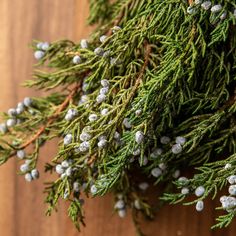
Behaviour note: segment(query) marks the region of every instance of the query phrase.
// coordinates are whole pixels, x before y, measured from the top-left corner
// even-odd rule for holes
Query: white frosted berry
[[[74,117],[78,115],[78,111],[76,109],[72,109],[72,108],[68,110],[67,113],[68,114],[70,114],[74,116]]]
[[[123,123],[124,127],[128,129],[130,129],[132,127],[131,123],[128,118],[124,118]]]
[[[82,61],[80,56],[79,55],[75,55],[72,60],[73,64],[80,64]]]
[[[126,210],[125,209],[121,209],[117,211],[120,218],[124,218],[126,215]]]
[[[162,174],[162,170],[159,168],[157,167],[151,170],[152,177],[153,176],[157,178],[161,176]]]
[[[143,182],[138,185],[141,190],[146,191],[148,189],[149,185],[147,182]]]
[[[101,115],[104,116],[108,114],[109,110],[110,109],[105,108],[101,110]]]
[[[181,189],[181,194],[185,195],[189,194],[189,188],[185,187]]]
[[[101,43],[104,43],[106,41],[107,37],[106,35],[102,35],[102,37],[101,35],[99,39]]]
[[[108,58],[110,56],[111,52],[112,51],[108,50],[104,52],[103,55],[104,58]]]
[[[73,185],[73,189],[75,192],[79,192],[80,190],[79,186],[79,182],[74,182]]]
[[[109,81],[107,79],[103,79],[102,81],[101,79],[101,85],[104,87],[109,87]]]
[[[194,3],[196,5],[198,5],[202,3],[202,0],[195,0]]]
[[[86,95],[82,95],[81,97],[78,105],[84,104],[85,103],[89,101],[89,97]]]
[[[19,115],[25,110],[19,107],[17,107],[16,110],[17,115]]]
[[[57,174],[61,175],[62,174],[65,172],[65,169],[63,168],[61,164],[57,164],[55,168]]]
[[[198,197],[202,196],[205,192],[205,190],[204,186],[200,186],[196,188],[195,191],[195,195]]]
[[[94,185],[92,185],[90,189],[91,194],[96,194],[97,192],[97,187]]]
[[[97,120],[98,118],[97,114],[90,114],[88,118],[90,122],[93,122]]]
[[[163,171],[167,169],[167,165],[165,163],[161,163],[157,166],[162,170],[163,170]]]
[[[26,155],[24,150],[18,150],[16,154],[16,155],[19,159],[23,159],[25,156]]]
[[[17,124],[17,120],[15,118],[11,118],[7,120],[6,123],[7,127],[12,127],[16,125]]]
[[[142,110],[140,109],[139,109],[135,111],[135,115],[138,116],[140,116],[142,114]]]
[[[138,147],[137,149],[134,150],[132,154],[135,156],[136,156],[140,155],[141,151]]]
[[[104,87],[100,89],[100,94],[106,95],[109,91],[109,87]]]
[[[144,139],[144,133],[141,131],[137,131],[135,134],[135,139],[136,143],[140,144],[143,143]]]
[[[32,171],[31,169],[31,175],[33,179],[38,179],[39,177],[39,171],[37,169],[33,169]]]
[[[236,185],[231,185],[230,187],[229,185],[228,191],[230,195],[236,196]]]
[[[178,154],[182,152],[182,146],[179,144],[174,144],[171,149],[172,153],[174,154]]]
[[[36,49],[42,49],[43,42],[38,42],[40,43],[37,43],[36,47],[38,48]]]
[[[103,48],[99,47],[94,49],[94,53],[99,56],[102,56],[104,52]]]
[[[220,12],[222,9],[222,5],[220,4],[218,4],[211,7],[211,12],[214,13]]]
[[[72,138],[73,138],[72,134],[67,134],[64,138],[63,143],[64,141],[64,145],[68,145],[72,142]]]
[[[232,175],[227,178],[227,179],[230,185],[231,184],[236,184],[236,175]]]
[[[17,113],[16,109],[12,108],[10,108],[7,113],[8,113],[9,116],[13,117],[17,115]]]
[[[82,142],[79,146],[79,150],[82,152],[85,152],[89,150],[90,145],[88,141],[86,141]]]
[[[114,139],[118,140],[119,141],[121,137],[120,133],[117,131],[115,131],[114,135]]]
[[[141,155],[139,158],[139,162],[140,166],[146,166],[148,163],[148,158],[145,156],[144,155],[142,159]]]
[[[150,155],[150,157],[154,159],[161,155],[163,152],[164,151],[160,148],[156,148],[154,149],[153,149]]]
[[[228,163],[224,166],[225,171],[226,170],[227,170],[231,168],[232,166],[232,164]]]
[[[82,39],[80,42],[80,45],[82,49],[87,49],[88,47],[88,43],[86,39]]]
[[[64,168],[68,168],[70,164],[68,160],[64,160],[63,162],[62,160],[61,166]]]
[[[65,117],[66,122],[67,121],[70,121],[74,119],[74,116],[72,115],[73,114],[67,113]]]
[[[188,178],[184,177],[179,177],[178,180],[179,184],[184,186],[188,184],[189,182]]]
[[[99,144],[97,144],[99,148],[104,148],[107,144],[107,140],[106,139],[102,139],[97,143]]]
[[[184,145],[186,142],[186,138],[181,136],[176,137],[176,141],[175,139],[176,144]]]
[[[31,106],[33,102],[31,98],[27,97],[25,97],[23,101],[24,106],[29,107]]]
[[[31,182],[33,179],[33,178],[30,173],[26,173],[25,175],[25,179],[27,182]]]
[[[207,10],[209,10],[210,9],[212,4],[211,1],[204,1],[201,5],[202,9]]]
[[[34,55],[35,59],[39,60],[43,58],[45,54],[46,53],[40,50],[38,50],[34,52]]]
[[[0,131],[3,135],[4,134],[7,132],[7,125],[5,123],[1,123],[3,124],[0,124]]]
[[[227,12],[225,10],[220,16],[221,21],[222,20],[226,19],[227,16]]]
[[[122,29],[121,28],[120,26],[114,26],[112,29],[113,34],[114,33]]]
[[[125,208],[125,202],[121,199],[119,200],[115,203],[115,204],[114,208],[117,209],[121,209]]]
[[[102,94],[99,94],[96,99],[97,103],[101,103],[105,101],[106,99],[106,95]]]
[[[80,135],[80,140],[83,141],[87,141],[91,139],[92,137],[92,135],[86,132],[82,132]]]
[[[44,42],[41,47],[42,50],[47,51],[49,49],[50,45],[48,42]]]
[[[195,13],[195,8],[192,6],[188,6],[187,11],[188,15],[189,13],[190,15]]]
[[[164,136],[160,138],[160,142],[163,144],[168,144],[170,142],[170,138],[166,136]]]
[[[204,209],[204,202],[200,200],[201,201],[197,201],[196,206],[196,210],[200,212],[201,211]]]
[[[142,207],[139,200],[137,199],[135,199],[134,203],[134,207],[138,210],[140,210]]]
[[[176,171],[172,174],[173,178],[178,178],[180,175],[180,170],[176,169],[178,170],[174,170]]]
[[[20,171],[23,172],[27,172],[30,168],[28,164],[25,163],[20,166]]]
[[[71,167],[68,167],[65,172],[67,176],[71,176],[73,171]]]

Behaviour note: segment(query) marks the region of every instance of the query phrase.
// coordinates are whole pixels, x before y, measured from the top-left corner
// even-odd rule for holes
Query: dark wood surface
[[[20,86],[23,81],[30,78],[32,74],[34,60],[32,55],[32,51],[28,46],[32,39],[40,39],[46,41],[51,41],[66,38],[74,40],[78,40],[82,37],[87,37],[92,28],[85,25],[85,20],[88,13],[88,5],[86,0],[0,0],[0,76],[1,80],[0,93],[0,110],[6,110],[14,105],[26,96],[42,95],[42,93],[27,89]],[[42,174],[40,180],[30,183],[26,183],[22,177],[16,175],[19,165],[14,158],[5,165],[0,167],[0,236],[73,236],[77,235],[86,236],[135,236],[135,231],[129,215],[124,221],[112,214],[112,199],[110,196],[100,199],[95,199],[86,200],[85,206],[87,227],[82,229],[81,234],[75,230],[67,216],[65,203],[60,204],[58,213],[54,213],[51,217],[45,217],[44,214],[46,207],[43,203],[44,196],[42,192],[43,188],[43,182],[48,178],[52,178],[42,173],[43,168],[43,163],[55,154],[56,144],[48,146],[41,153],[41,157],[39,164]],[[187,207],[179,206],[164,207],[158,214],[154,222],[143,222],[144,231],[151,236],[155,235],[162,236],[208,236],[212,235],[217,236],[229,236],[234,235],[236,228],[235,224],[228,229],[224,230],[214,231],[209,230],[210,226],[214,223],[214,215],[213,206],[220,203],[209,200],[205,203],[206,207],[203,212],[199,213],[195,211],[194,206]]]

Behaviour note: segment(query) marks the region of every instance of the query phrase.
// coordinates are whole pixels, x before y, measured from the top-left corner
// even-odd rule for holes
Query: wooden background
[[[74,40],[78,40],[82,37],[87,37],[92,28],[87,26],[85,20],[88,14],[88,7],[87,0],[0,0],[0,110],[6,110],[16,104],[26,96],[39,95],[43,94],[19,86],[21,82],[31,77],[34,63],[31,49],[28,46],[32,39],[38,39],[49,41],[66,38]],[[125,220],[119,219],[116,215],[112,215],[112,200],[109,196],[102,199],[90,200],[86,200],[86,217],[87,227],[82,229],[81,233],[77,232],[72,225],[66,214],[66,206],[64,203],[60,204],[59,212],[50,217],[45,217],[44,214],[46,207],[43,203],[44,195],[42,194],[43,184],[47,177],[42,173],[40,180],[34,182],[29,184],[24,181],[24,178],[16,175],[19,165],[15,160],[11,160],[5,165],[0,168],[0,236],[73,236],[77,235],[86,236],[135,236],[135,231],[129,215]],[[155,235],[162,236],[198,236],[222,235],[225,236],[235,235],[236,229],[236,224],[225,230],[211,231],[209,229],[214,222],[214,215],[213,206],[220,203],[209,201],[205,202],[206,207],[204,211],[200,213],[195,212],[194,206],[187,207],[179,206],[164,207],[157,216],[155,222],[144,222],[144,231],[151,236]],[[39,164],[42,171],[44,161],[52,156],[57,147],[51,145],[43,150]]]

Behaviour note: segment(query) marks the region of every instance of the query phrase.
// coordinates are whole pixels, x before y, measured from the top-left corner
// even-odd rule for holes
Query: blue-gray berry
[[[74,64],[80,64],[81,62],[82,61],[80,56],[79,55],[75,55],[77,56],[74,56],[72,61],[73,61]]]
[[[6,123],[7,127],[12,127],[16,125],[17,124],[17,120],[15,118],[11,118],[7,120]]]
[[[174,144],[171,149],[171,150],[173,154],[177,154],[181,153],[183,148],[182,147],[180,144]]]
[[[31,98],[27,97],[25,97],[23,101],[24,106],[29,107],[31,106],[33,102]]]
[[[38,50],[34,52],[34,55],[35,59],[39,60],[43,58],[45,54],[46,53],[40,50]]]
[[[33,179],[33,178],[30,173],[26,173],[25,175],[25,179],[27,182],[31,182]]]
[[[24,150],[18,150],[16,154],[16,156],[20,159],[26,158],[25,157],[26,155]]]
[[[33,169],[32,171],[31,169],[31,175],[34,180],[38,179],[39,177],[39,171],[37,169]]]
[[[83,49],[87,49],[88,47],[88,43],[86,39],[82,39],[80,43],[81,48]]]
[[[64,137],[64,141],[63,139],[64,143],[64,145],[69,145],[72,141],[73,137],[72,134],[68,134]]]

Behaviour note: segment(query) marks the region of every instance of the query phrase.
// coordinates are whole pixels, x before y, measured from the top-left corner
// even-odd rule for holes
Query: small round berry
[[[209,10],[212,4],[211,1],[206,1],[202,3],[201,6],[204,10]]]
[[[178,179],[178,183],[183,186],[186,186],[189,182],[188,178],[184,177],[179,177]]]
[[[220,4],[218,4],[211,7],[211,12],[214,13],[220,12],[222,9],[222,5]]]
[[[64,145],[69,145],[72,141],[73,137],[72,134],[67,134],[64,138],[63,143],[64,141]]]
[[[27,182],[31,182],[33,179],[33,178],[30,173],[26,173],[25,175],[25,179]]]
[[[101,115],[104,116],[108,114],[109,110],[110,109],[105,108],[101,110]]]
[[[202,186],[200,186],[195,189],[195,194],[197,197],[201,197],[205,192],[205,188]]]
[[[63,162],[62,160],[61,166],[64,168],[68,168],[69,166],[70,165],[68,160],[64,160]]]
[[[163,144],[168,144],[170,142],[170,138],[166,136],[164,136],[160,138],[160,142]]]
[[[114,135],[114,139],[119,140],[120,140],[121,136],[119,132],[115,131]]]
[[[236,185],[231,185],[230,187],[229,185],[228,191],[230,195],[236,196]]]
[[[189,13],[190,15],[195,13],[195,8],[192,6],[188,6],[187,11],[188,15]]]
[[[181,193],[182,195],[186,195],[189,194],[189,188],[185,187],[181,189]]]
[[[232,175],[227,178],[227,179],[230,185],[231,184],[236,184],[236,175]]]
[[[101,43],[104,43],[106,41],[107,37],[106,35],[102,35],[99,39]]]
[[[124,127],[128,129],[129,129],[133,126],[132,125],[128,118],[124,118],[123,123]]]
[[[33,169],[32,171],[31,169],[31,175],[34,180],[38,179],[39,177],[39,171],[37,169]]]
[[[108,50],[104,52],[103,55],[104,58],[108,58],[110,56],[111,52],[112,51]]]
[[[227,16],[227,12],[225,10],[220,16],[221,21],[222,20],[226,19]]]
[[[91,139],[92,137],[92,135],[86,132],[82,132],[80,135],[80,140],[83,141],[87,141]]]
[[[60,175],[64,173],[65,171],[61,164],[57,164],[55,168],[56,172],[56,173]]]
[[[34,52],[34,55],[35,59],[39,60],[43,58],[45,54],[46,53],[40,50],[38,50]]]
[[[96,194],[97,192],[97,187],[94,185],[92,185],[90,189],[91,194]]]
[[[16,109],[12,108],[10,108],[7,113],[8,113],[9,116],[13,117],[17,115],[17,113]]]
[[[120,218],[124,218],[126,215],[126,210],[124,209],[120,209],[119,211],[118,209],[118,214]]]
[[[152,176],[154,176],[156,178],[160,177],[162,174],[162,173],[161,169],[157,167],[157,168],[152,169],[151,172]]]
[[[79,182],[74,182],[73,185],[73,189],[75,192],[79,192],[80,190],[79,186]]]
[[[80,45],[82,49],[87,49],[88,47],[88,43],[86,39],[82,39],[80,42]]]
[[[104,87],[100,89],[100,94],[106,95],[109,91],[109,87]]]
[[[73,171],[71,167],[68,167],[65,172],[68,177],[71,176]]]
[[[25,157],[26,155],[24,150],[18,150],[16,154],[16,156],[20,159],[26,158]]]
[[[184,145],[186,142],[186,138],[184,137],[179,136],[175,138],[177,139],[175,140],[176,142],[176,144]]]
[[[146,166],[148,162],[148,159],[145,155],[142,159],[141,155],[139,158],[139,162],[140,166]]]
[[[42,49],[43,42],[39,42],[39,44],[38,42],[36,46],[38,49]]]
[[[3,124],[0,124],[0,130],[1,134],[5,134],[7,131],[7,125],[5,123],[1,123]]]
[[[95,48],[94,53],[99,56],[102,56],[104,52],[103,48],[97,47],[99,48]]]
[[[29,107],[31,106],[33,102],[31,98],[27,97],[25,97],[23,101],[24,106]]]
[[[142,207],[139,200],[137,199],[135,199],[134,203],[134,207],[138,210],[140,210]]]
[[[121,27],[119,26],[115,26],[112,28],[112,32],[115,33],[120,30],[121,30]]]
[[[134,150],[132,154],[135,156],[137,156],[141,154],[141,150],[138,148]]]
[[[141,190],[146,191],[148,189],[149,185],[147,182],[143,182],[138,185]]]
[[[196,5],[198,5],[202,3],[202,0],[195,0],[194,3]]]
[[[97,103],[101,103],[105,101],[106,99],[106,95],[102,94],[99,94],[96,99]]]
[[[196,206],[196,210],[199,212],[203,210],[204,208],[204,202],[200,200],[201,201],[197,201]]]
[[[143,143],[144,139],[144,133],[141,131],[137,131],[135,134],[135,141],[139,144]]]
[[[90,114],[88,119],[89,119],[90,122],[93,122],[97,120],[98,118],[99,117],[95,114]]]
[[[20,171],[23,172],[27,172],[30,168],[28,164],[25,163],[20,166]]]
[[[17,120],[13,118],[11,118],[7,120],[6,123],[7,127],[12,127],[16,125],[17,124]]]
[[[176,169],[178,170],[175,170],[175,171],[172,176],[174,177],[172,178],[178,178],[180,175],[180,170]]]
[[[140,116],[142,114],[142,110],[140,109],[139,109],[135,111],[135,115],[138,116]]]
[[[106,139],[102,139],[97,143],[99,144],[97,144],[99,148],[104,148],[107,144],[107,140]]]
[[[167,165],[165,163],[161,163],[157,166],[163,171],[167,169]]]
[[[67,121],[70,121],[74,119],[74,118],[73,114],[69,113],[67,113],[65,117],[66,122]]]
[[[78,55],[76,55],[72,58],[74,59],[72,60],[74,64],[80,64],[81,62],[82,61],[80,56]]]
[[[155,159],[163,153],[163,150],[160,148],[156,148],[154,149],[153,149],[151,154],[150,155],[151,158]]]
[[[171,149],[171,150],[173,154],[177,154],[181,153],[183,148],[182,147],[180,144],[174,144]]]
[[[83,104],[89,101],[89,97],[86,95],[82,95],[78,104],[79,105]]]
[[[227,170],[231,168],[232,166],[232,164],[228,163],[224,166],[225,171],[226,170]]]
[[[50,45],[48,42],[44,42],[41,47],[42,50],[47,51],[49,49]]]
[[[125,202],[121,199],[119,200],[115,203],[115,204],[114,208],[117,209],[124,209],[125,207]]]
[[[104,87],[109,87],[109,81],[105,79],[104,79],[102,80],[101,81],[101,85]]]
[[[90,145],[88,141],[86,141],[82,142],[79,146],[79,150],[82,152],[85,152],[89,150]]]

